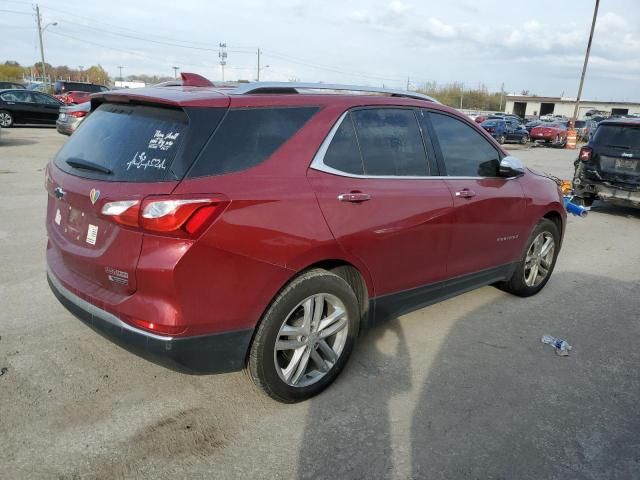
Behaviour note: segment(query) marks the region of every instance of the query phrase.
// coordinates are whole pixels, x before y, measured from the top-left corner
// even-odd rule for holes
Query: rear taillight
[[[586,147],[582,147],[579,153],[579,160],[586,162],[590,161],[593,153],[593,149],[590,147],[584,146]]]
[[[73,112],[68,112],[68,115],[72,117],[79,118],[81,118],[87,115],[87,112],[81,111],[71,111]]]
[[[229,201],[216,197],[200,197],[196,198],[151,196],[146,198],[141,202],[137,200],[108,202],[102,206],[102,215],[119,224],[134,227],[139,227],[146,231],[175,236],[194,236],[198,234],[216,218],[224,209]]]

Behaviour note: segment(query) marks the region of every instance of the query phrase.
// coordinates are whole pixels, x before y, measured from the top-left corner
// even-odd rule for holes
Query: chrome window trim
[[[509,180],[516,177],[507,178],[498,176],[494,177],[468,176],[448,176],[444,175],[432,176],[404,176],[382,175],[361,175],[342,171],[329,166],[324,163],[324,157],[337,131],[346,117],[350,113],[349,109],[340,116],[327,135],[316,153],[309,167],[314,170],[323,172],[343,177],[374,180],[379,179],[421,180],[431,180],[435,179],[444,180],[448,179],[457,180],[499,179]]]

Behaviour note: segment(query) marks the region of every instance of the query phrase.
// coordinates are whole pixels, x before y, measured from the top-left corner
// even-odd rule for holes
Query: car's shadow
[[[616,205],[607,203],[605,202],[597,201],[591,206],[591,211],[604,214],[617,216],[622,217],[640,219],[640,208],[636,208]]]
[[[4,133],[0,133],[0,147],[5,146],[22,146],[31,145],[39,143],[37,140],[25,138],[17,138],[7,137]]]

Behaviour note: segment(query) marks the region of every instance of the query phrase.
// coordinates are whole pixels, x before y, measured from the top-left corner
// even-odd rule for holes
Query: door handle
[[[467,188],[463,188],[463,189],[456,192],[455,191],[455,195],[456,197],[467,198],[471,198],[475,196],[476,194],[475,192]]]
[[[370,200],[371,196],[368,194],[360,192],[352,192],[338,195],[338,200],[344,202],[358,203]]]

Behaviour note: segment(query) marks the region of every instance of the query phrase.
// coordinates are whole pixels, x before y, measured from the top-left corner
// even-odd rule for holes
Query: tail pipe
[[[588,209],[582,206],[572,203],[570,197],[564,197],[564,201],[565,207],[568,213],[572,214],[579,217],[586,217],[588,213]]]

